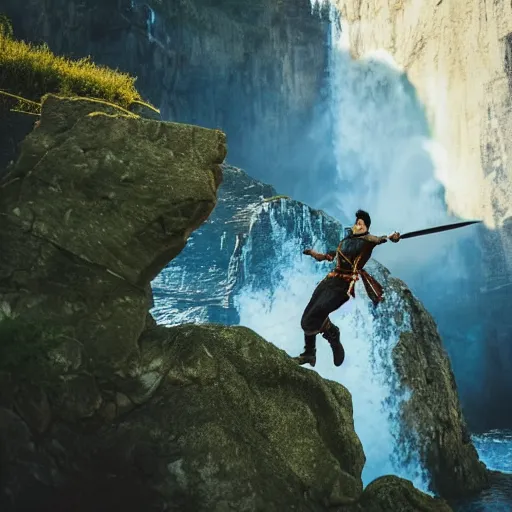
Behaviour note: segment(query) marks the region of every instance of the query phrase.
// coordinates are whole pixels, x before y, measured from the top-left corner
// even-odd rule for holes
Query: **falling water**
[[[351,56],[348,25],[341,18],[336,8],[325,1],[321,2],[330,18],[329,50],[329,80],[334,131],[334,145],[338,178],[336,200],[336,208],[343,217],[351,219],[358,208],[368,209],[372,216],[372,230],[377,234],[388,234],[396,230],[402,233],[458,220],[448,212],[441,178],[445,173],[445,152],[432,138],[424,109],[404,71],[398,67],[391,55],[383,50],[377,50],[356,59]],[[467,271],[464,267],[458,246],[475,232],[460,230],[456,232],[415,239],[407,242],[407,258],[391,244],[379,251],[379,260],[395,274],[406,280],[416,292],[427,267],[432,274],[432,261],[442,259],[447,261],[452,277],[466,277]],[[313,0],[313,7],[319,3]]]

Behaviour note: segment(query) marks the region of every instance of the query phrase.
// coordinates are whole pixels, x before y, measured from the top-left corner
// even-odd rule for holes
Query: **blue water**
[[[473,442],[482,460],[490,470],[512,473],[512,430],[506,431],[496,431],[498,430],[479,435],[473,436]]]
[[[493,475],[491,479],[492,483],[491,488],[482,492],[477,496],[465,501],[457,502],[452,504],[454,511],[459,512],[512,512],[512,431],[492,431],[487,433],[473,436],[473,442],[479,454],[481,460],[485,463],[489,470],[501,472]]]

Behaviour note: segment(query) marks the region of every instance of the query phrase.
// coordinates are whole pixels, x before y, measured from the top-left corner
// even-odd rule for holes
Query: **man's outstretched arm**
[[[333,261],[334,257],[333,255],[329,253],[327,254],[319,253],[311,249],[307,249],[303,251],[303,254],[312,256],[312,257],[318,261]]]
[[[395,243],[397,243],[400,239],[400,233],[395,232],[388,236],[377,236],[369,234],[365,235],[364,238],[368,241],[375,244],[375,245],[379,245],[385,243],[389,240]]]

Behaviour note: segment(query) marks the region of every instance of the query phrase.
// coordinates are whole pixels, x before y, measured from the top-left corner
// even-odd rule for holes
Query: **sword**
[[[445,231],[459,228],[473,224],[484,222],[480,220],[476,221],[467,221],[450,224],[429,228],[410,232],[400,235],[400,240],[404,239],[411,238],[424,235],[436,233]]]

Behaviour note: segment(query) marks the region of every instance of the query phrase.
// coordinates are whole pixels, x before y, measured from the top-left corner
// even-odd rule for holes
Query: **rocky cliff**
[[[348,30],[354,57],[358,58],[373,50],[386,49],[407,73],[427,109],[434,136],[446,150],[448,176],[441,176],[447,187],[448,202],[457,214],[466,217],[484,218],[492,225],[501,225],[510,215],[510,182],[512,178],[506,160],[510,150],[507,145],[507,135],[510,130],[507,116],[510,93],[510,44],[512,29],[512,9],[509,3],[502,1],[490,3],[483,1],[464,2],[443,0],[424,10],[417,2],[337,1]]]
[[[239,272],[242,242],[248,231],[252,210],[266,198],[277,195],[273,187],[253,179],[240,169],[224,164],[222,168],[223,172],[223,181],[218,191],[218,201],[212,213],[202,226],[193,232],[187,241],[187,245],[175,259],[167,265],[152,283],[155,305],[153,313],[157,322],[168,326],[195,321],[231,324],[236,326],[239,322],[238,314],[233,305],[233,295]]]
[[[413,456],[417,451],[424,466],[428,469],[431,480],[431,487],[445,497],[456,497],[464,494],[478,491],[487,486],[488,478],[484,465],[479,460],[462,412],[452,368],[434,320],[403,282],[389,275],[388,271],[374,263],[374,274],[384,286],[388,295],[400,297],[399,308],[396,299],[384,302],[376,320],[381,335],[390,336],[393,329],[399,329],[398,341],[391,351],[392,362],[398,378],[394,383],[394,392],[399,396],[407,389],[410,393],[399,408],[400,428],[398,449]]]
[[[151,302],[150,280],[184,247],[187,237],[211,214],[222,177],[220,166],[226,154],[224,133],[193,126],[145,120],[92,100],[45,98],[40,124],[23,143],[20,159],[0,183],[0,306],[0,504],[3,510],[146,510],[207,511],[235,510],[360,511],[392,512],[399,501],[404,512],[450,510],[446,503],[420,493],[406,481],[390,477],[375,482],[362,493],[361,472],[365,456],[353,426],[351,397],[346,389],[296,365],[285,353],[246,328],[217,325],[158,327],[147,312]]]
[[[322,95],[326,65],[326,23],[311,14],[310,0],[261,1],[244,3],[203,0],[166,1],[96,0],[77,1],[51,0],[43,3],[33,0],[21,4],[16,0],[4,0],[0,9],[12,18],[15,36],[27,40],[47,43],[54,53],[76,57],[92,56],[94,62],[127,72],[137,77],[137,87],[143,96],[160,109],[164,119],[221,129],[227,134],[230,146],[229,161],[296,197],[311,200],[313,191],[293,180],[298,169],[320,177],[333,170],[318,150],[318,143],[329,130],[330,123],[326,110],[318,101]],[[321,127],[321,132],[312,133],[312,126]]]
[[[40,126],[25,140],[19,161],[3,179],[0,198],[2,205],[2,307],[16,315],[36,308],[41,317],[51,318],[55,311],[66,311],[66,322],[74,323],[80,331],[80,340],[102,355],[112,336],[98,321],[105,315],[103,307],[112,290],[123,291],[118,298],[120,307],[113,313],[133,334],[124,336],[117,354],[125,361],[136,348],[137,334],[144,326],[133,312],[148,307],[151,297],[147,289],[147,282],[156,276],[163,264],[181,251],[191,231],[205,220],[215,205],[217,188],[221,179],[220,165],[226,153],[223,135],[194,127],[144,122],[134,116],[128,116],[100,103],[80,100],[59,100],[50,95],[45,101]],[[161,171],[170,165],[176,168],[175,174]],[[90,270],[97,267],[103,270],[101,277]],[[71,279],[74,285],[66,290],[64,283]]]

